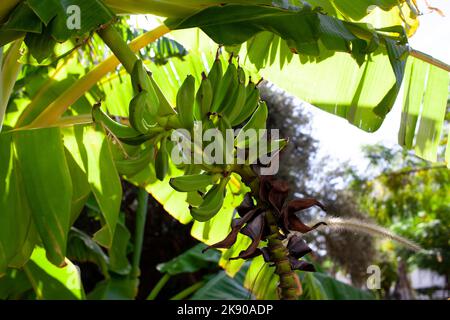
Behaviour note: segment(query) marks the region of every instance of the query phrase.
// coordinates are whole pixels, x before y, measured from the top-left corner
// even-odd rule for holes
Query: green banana
[[[192,206],[198,206],[202,203],[203,199],[201,195],[200,195],[198,191],[190,191],[192,192],[187,192],[186,201]]]
[[[245,84],[246,80],[246,77],[244,69],[242,67],[238,66],[237,73],[237,75],[239,83]]]
[[[149,75],[151,81],[159,100],[159,104],[158,115],[162,117],[166,116],[175,115],[176,113],[174,109],[169,102],[151,75]]]
[[[160,106],[160,101],[151,80],[151,76],[147,72],[144,66],[142,60],[137,60],[134,65],[131,75],[132,84],[135,95],[136,95],[143,91],[147,92],[147,96],[148,110],[152,116],[158,115],[159,104]]]
[[[199,120],[205,119],[210,111],[213,97],[213,91],[212,86],[210,80],[206,77],[205,73],[202,73],[202,81],[200,87],[197,92],[196,99],[196,104],[197,108],[196,113]]]
[[[153,147],[149,147],[141,151],[133,158],[116,160],[114,162],[119,174],[124,175],[130,177],[138,173],[147,167],[151,161],[153,157]]]
[[[221,80],[217,90],[214,90],[214,95],[213,102],[211,108],[211,112],[220,112],[224,107],[224,102],[226,99],[226,97],[229,97],[234,88],[233,84],[237,84],[237,70],[235,65],[230,61],[227,69]]]
[[[218,213],[222,207],[226,193],[226,188],[229,178],[223,178],[219,183],[215,185],[204,195],[203,200],[199,207],[192,207],[190,211],[193,218],[198,221],[203,222],[207,221],[214,217]]]
[[[218,119],[218,124],[217,126],[218,128],[222,133],[225,137],[227,130],[233,129],[232,128],[232,127],[229,120],[228,119],[225,115],[220,115]]]
[[[160,143],[160,147],[157,153],[155,161],[155,171],[157,179],[161,181],[166,177],[168,170],[169,166],[169,162],[167,148],[166,143],[167,143],[166,139],[168,138],[164,137],[161,141]]]
[[[229,87],[227,96],[226,97],[223,102],[223,105],[219,108],[220,110],[219,114],[227,116],[231,113],[231,111],[235,104],[238,96],[239,88],[239,83],[236,76],[235,80],[233,79]]]
[[[211,185],[215,182],[215,176],[207,174],[194,174],[192,175],[185,175],[173,178],[170,179],[170,184],[172,188],[180,192],[188,192],[201,190]]]
[[[128,145],[135,146],[140,145],[153,138],[157,135],[162,132],[163,129],[160,127],[154,127],[156,128],[151,128],[149,133],[144,135],[145,134],[141,134],[137,136],[133,137],[119,138],[120,141]]]
[[[102,111],[99,104],[95,104],[92,109],[92,115],[94,122],[103,124],[114,136],[120,139],[125,138],[134,138],[142,134],[133,128],[119,123],[110,118],[107,114]]]
[[[230,132],[227,130],[232,130],[231,124],[230,123],[226,116],[222,115],[221,115],[218,121],[218,128],[220,131],[222,135],[223,139],[222,141],[218,140],[218,142],[222,143],[221,148],[223,151],[223,164],[227,165],[228,164],[233,164],[233,158],[234,146],[233,144],[234,132],[231,132],[231,134],[229,138],[227,132]]]
[[[177,94],[177,105],[178,117],[182,126],[189,130],[193,128],[194,120],[194,106],[195,84],[195,79],[192,75],[188,75],[184,81]]]
[[[184,170],[184,175],[194,175],[198,174],[202,171],[199,165],[193,164],[186,164]]]
[[[246,101],[247,94],[247,90],[245,84],[243,83],[239,83],[235,93],[234,92],[235,97],[231,99],[230,98],[230,103],[227,103],[227,105],[223,111],[223,114],[227,117],[230,122],[231,126],[233,124],[233,120],[235,120],[241,112],[245,105]]]
[[[149,94],[145,91],[141,91],[130,101],[129,108],[129,117],[130,123],[132,127],[141,133],[144,134],[148,133],[152,127],[155,127],[157,123],[156,120],[156,116],[152,115],[149,109],[149,102],[148,104]]]
[[[254,112],[258,105],[259,99],[260,101],[259,91],[254,83],[251,82],[247,85],[246,90],[246,99],[245,103],[240,112],[238,116],[237,115],[234,119],[230,119],[232,126],[234,126],[238,125],[242,123],[250,117]]]
[[[217,57],[214,62],[208,75],[208,79],[210,79],[211,84],[214,94],[215,95],[219,86],[223,76],[223,72],[222,63],[218,57]]]
[[[257,143],[258,139],[258,130],[265,129],[267,120],[268,112],[267,104],[263,101],[258,105],[258,107],[252,116],[240,131],[237,136],[235,140],[235,145],[239,148],[244,148],[252,144]],[[256,130],[256,136],[251,138],[245,137],[246,131],[251,129]]]

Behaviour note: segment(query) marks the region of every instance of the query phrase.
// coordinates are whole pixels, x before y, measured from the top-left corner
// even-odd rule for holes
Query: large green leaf
[[[409,28],[413,29],[416,25],[414,22],[417,15],[417,11],[413,3],[408,0],[359,0],[356,2],[353,0],[311,0],[307,1],[293,0],[289,1],[283,0],[235,0],[231,1],[211,0],[138,0],[131,1],[114,0],[105,0],[106,4],[115,11],[121,13],[149,13],[167,17],[186,17],[208,7],[222,5],[231,3],[235,4],[258,5],[274,6],[284,8],[291,8],[300,7],[304,1],[315,7],[319,7],[329,15],[347,19],[351,21],[376,21],[379,27],[395,24],[410,24]]]
[[[167,262],[159,264],[157,267],[159,271],[163,273],[167,273],[172,276],[183,273],[192,273],[204,268],[208,268],[213,265],[217,265],[220,258],[220,254],[215,250],[210,250],[204,253],[201,252],[207,247],[203,244],[199,244],[197,245],[171,260]]]
[[[45,1],[37,0],[30,0],[22,2],[16,6],[5,23],[0,26],[0,46],[5,44],[26,34],[25,41],[31,53],[39,62],[44,60],[47,56],[51,54],[56,42],[63,42],[74,36],[80,36],[99,27],[101,25],[110,21],[114,16],[110,9],[104,5],[102,1],[96,0],[49,0]]]
[[[67,257],[78,262],[91,262],[97,265],[105,276],[108,276],[109,257],[105,254],[100,246],[88,235],[82,231],[72,227],[69,234],[68,244]]]
[[[114,235],[113,241],[111,247],[108,252],[109,254],[109,269],[114,272],[121,275],[127,275],[131,269],[131,265],[130,264],[127,256],[128,252],[128,246],[130,241],[131,235],[129,231],[126,227],[124,223],[118,221]]]
[[[0,32],[7,31],[29,32],[34,33],[42,33],[42,24],[39,18],[35,15],[33,11],[30,7],[27,2],[21,2],[13,11],[10,16],[7,22],[1,26]]]
[[[309,290],[308,286],[319,286],[311,290],[322,290],[321,295],[316,296],[316,298],[334,300],[372,300],[376,297],[371,293],[351,286],[335,279],[328,275],[320,272],[316,272],[311,274],[309,277],[313,280],[311,281],[305,281],[305,287]]]
[[[367,131],[373,131],[379,128],[385,115],[391,110],[401,85],[404,71],[406,47],[370,30],[370,26],[350,23],[322,14],[307,7],[299,11],[290,11],[266,7],[235,5],[220,6],[206,9],[186,19],[169,19],[165,22],[172,28],[190,28],[198,26],[216,42],[231,46],[238,45],[249,40],[246,50],[241,50],[258,69],[264,68],[261,73],[276,84],[305,100],[325,110],[347,118],[350,122]],[[342,66],[343,72],[333,72],[334,76],[329,75],[330,66]],[[380,74],[390,77],[379,86]],[[285,73],[287,61],[291,70],[295,68],[296,72]],[[300,57],[293,56],[292,51],[300,53]],[[363,58],[373,52],[369,59]]]
[[[401,125],[399,132],[399,143],[409,148],[414,148],[417,155],[430,161],[437,161],[438,147],[441,141],[442,126],[444,121],[446,111],[448,94],[449,76],[448,72],[411,57],[408,62],[408,68],[404,91],[404,103],[402,113]],[[414,140],[414,136],[418,137]]]
[[[405,145],[404,139],[408,139],[407,148],[413,148],[412,139],[416,137],[415,141],[422,146],[414,148],[417,154],[430,160],[436,160],[437,147],[440,140],[440,130],[445,109],[445,96],[447,95],[448,73],[422,61],[422,72],[418,63],[415,72],[405,72],[406,66],[406,47],[397,45],[394,41],[383,36],[376,36],[373,40],[381,41],[385,45],[379,45],[375,51],[369,54],[368,59],[363,60],[344,52],[333,52],[320,44],[321,56],[315,57],[293,54],[285,40],[272,32],[264,31],[254,36],[241,47],[238,51],[241,56],[245,56],[245,64],[249,69],[259,70],[259,74],[279,87],[324,110],[347,119],[353,125],[370,132],[377,130],[383,122],[386,115],[391,109],[397,98],[402,82],[409,85],[405,85],[405,103],[399,140],[400,144]],[[174,33],[178,41],[191,50],[208,50],[207,46],[211,46],[210,41],[196,31],[184,30],[178,35],[178,31]],[[425,86],[424,80],[429,70],[433,70],[435,85]],[[424,110],[421,130],[416,130],[416,123],[420,110]],[[425,109],[421,108],[424,95],[427,97],[427,104],[433,106]],[[422,73],[422,80],[418,79],[418,73]],[[212,21],[207,16],[204,21]],[[410,71],[411,62],[407,64]],[[410,57],[408,61],[417,59]],[[415,99],[415,104],[410,99]]]
[[[21,176],[25,191],[26,198],[30,207],[35,225],[43,242],[49,260],[56,265],[63,265],[66,251],[67,237],[71,215],[72,185],[70,174],[66,161],[61,133],[58,128],[49,128],[27,131],[19,131],[14,134],[14,143],[17,153],[17,165],[16,169],[20,169]]]
[[[79,165],[73,157],[71,153],[66,149],[65,151],[67,163],[69,170],[72,182],[72,186],[73,190],[72,197],[71,211],[70,226],[74,223],[80,214],[91,192],[90,186],[88,182],[86,174],[82,166]]]
[[[194,293],[194,295],[189,299],[194,300],[246,300],[255,299],[252,295],[243,285],[244,280],[246,271],[247,268],[243,268],[236,276],[232,278],[222,271],[213,276],[206,282],[204,286]]]
[[[27,276],[34,289],[37,299],[54,300],[65,300],[84,299],[85,295],[80,276],[79,269],[67,259],[65,259],[65,266],[60,268],[53,265],[46,257],[46,253],[44,249],[37,246],[32,255],[30,260],[24,269]]]
[[[29,234],[31,228],[34,228],[30,209],[25,193],[19,168],[17,166],[13,141],[13,136],[10,134],[0,134],[0,230],[0,276],[4,274],[9,264],[13,258],[21,252]],[[29,257],[24,257],[22,262],[16,261],[20,264],[24,264]]]
[[[3,277],[0,277],[0,300],[13,299],[17,299],[21,298],[21,295],[33,288],[32,287],[28,278],[23,270],[13,269],[8,269],[6,273]]]
[[[181,29],[199,27],[217,43],[232,46],[241,44],[261,32],[268,31],[283,38],[291,49],[306,55],[319,56],[321,52],[320,42],[329,50],[351,52],[355,54],[363,54],[366,46],[364,40],[358,38],[352,30],[361,28],[361,26],[345,22],[313,10],[309,7],[305,7],[300,10],[286,10],[264,6],[244,5],[227,5],[216,7],[210,7],[185,19],[168,19],[164,22],[172,29]]]
[[[92,30],[114,18],[112,12],[104,5],[102,1],[96,0],[54,0],[46,1],[45,3],[39,0],[27,0],[28,4],[45,25],[49,25],[51,32],[51,36],[57,41],[61,42],[66,40],[73,35],[81,35]],[[77,6],[81,15],[79,20],[80,24],[79,28],[68,28],[68,22],[71,16],[75,14],[75,11],[69,11],[68,8],[72,6]]]
[[[112,277],[114,278],[107,279],[98,283],[96,287],[88,296],[88,300],[130,300],[134,299],[137,293],[138,283],[138,279],[129,279],[125,277]]]
[[[102,229],[97,232],[94,238],[101,244],[106,247],[110,247],[113,241],[115,229],[118,219],[122,194],[122,190],[120,180],[114,162],[107,138],[103,130],[90,126],[80,126],[75,128],[74,132],[76,139],[76,145],[71,148],[78,148],[76,152],[80,155],[91,189],[98,203],[104,218],[104,225]]]

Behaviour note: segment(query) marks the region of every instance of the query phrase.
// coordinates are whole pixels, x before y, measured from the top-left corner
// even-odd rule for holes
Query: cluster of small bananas
[[[176,109],[172,107],[140,60],[135,63],[131,76],[134,96],[129,105],[129,126],[115,121],[102,111],[99,105],[94,106],[92,113],[95,121],[103,124],[116,139],[127,145],[144,145],[133,158],[116,160],[116,166],[120,174],[131,176],[142,170],[154,161],[156,177],[160,180],[164,179],[168,172],[170,156],[173,144],[168,141],[173,130],[182,128],[193,132],[195,121],[201,121],[204,130],[215,128],[226,138],[226,130],[238,127],[243,127],[235,139],[235,148],[247,148],[252,143],[258,143],[239,138],[249,129],[265,129],[268,112],[267,106],[261,99],[256,85],[248,76],[248,82],[243,68],[233,62],[233,56],[229,59],[227,69],[223,73],[221,58],[217,55],[208,75],[202,73],[201,84],[196,92],[194,76],[188,75],[178,91],[176,99]],[[221,209],[225,197],[227,184],[231,177],[232,167],[225,162],[220,164],[211,166],[190,164],[182,167],[185,175],[170,179],[170,184],[176,191],[187,192],[187,200],[191,206],[191,214],[198,221],[208,221]]]
[[[256,129],[265,128],[267,116],[267,107],[265,103],[260,101],[259,91],[254,83],[249,79],[248,84],[246,75],[242,67],[234,65],[232,55],[225,72],[223,74],[222,63],[219,57],[216,58],[208,75],[202,72],[202,80],[199,88],[195,96],[195,81],[193,76],[187,76],[177,95],[177,109],[180,122],[185,129],[192,129],[195,120],[203,122],[204,128],[210,128],[213,126],[223,130],[232,128],[240,125],[253,115],[253,119],[246,124],[247,127]]]
[[[222,135],[224,142],[228,130],[243,125],[241,130],[235,140],[235,147],[248,147],[251,142],[240,137],[249,129],[265,129],[268,112],[266,103],[261,101],[257,85],[247,78],[243,68],[233,63],[233,55],[229,59],[227,69],[223,73],[222,62],[217,55],[208,75],[203,72],[200,86],[195,95],[195,79],[191,76],[187,76],[180,89],[177,96],[177,110],[180,123],[185,129],[192,130],[196,121],[201,121],[203,131],[214,128],[218,129],[218,133]],[[172,178],[169,183],[175,190],[188,193],[188,201],[191,205],[190,210],[192,217],[198,221],[208,221],[218,213],[222,207],[226,194],[226,187],[230,178],[230,163],[224,159],[223,163],[215,165],[223,170],[220,174],[215,174],[205,170],[192,174],[187,174],[194,169],[190,165],[183,176]],[[229,157],[224,150],[223,157]],[[197,197],[200,192],[201,198]]]

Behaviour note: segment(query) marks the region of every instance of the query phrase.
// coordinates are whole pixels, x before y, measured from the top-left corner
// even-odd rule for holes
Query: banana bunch
[[[95,105],[92,110],[93,122],[100,123],[117,139],[126,144],[135,145],[139,145],[153,138],[165,130],[166,125],[173,128],[181,127],[176,113],[152,77],[150,72],[147,71],[141,59],[137,60],[134,65],[131,75],[132,84],[134,95],[129,104],[129,126],[117,122],[112,119],[100,109],[100,105]]]
[[[230,177],[225,177],[220,174],[216,174],[212,175],[207,173],[198,174],[186,175],[173,178],[170,179],[170,185],[176,190],[182,192],[187,192],[187,200],[190,204],[190,211],[193,218],[198,221],[203,222],[207,221],[214,217],[221,209],[226,195],[226,187]],[[204,193],[201,196],[200,193]]]
[[[132,127],[142,134],[147,134],[150,130],[158,125],[158,116],[160,104],[160,100],[154,86],[150,75],[144,67],[142,60],[137,60],[134,65],[131,75],[134,97],[130,102],[129,107],[129,119]]]
[[[160,141],[160,145],[156,155],[155,162],[155,171],[157,179],[163,181],[167,174],[168,174],[169,168],[169,151],[167,145],[168,143],[167,138],[165,135]]]
[[[184,175],[170,179],[170,185],[177,191],[187,193],[187,200],[190,204],[190,212],[194,219],[200,221],[208,221],[218,213],[223,204],[232,166],[227,165],[234,163],[237,149],[247,149],[258,145],[262,139],[259,135],[247,137],[246,133],[250,130],[256,130],[265,129],[268,115],[268,109],[266,103],[261,101],[259,91],[256,84],[245,73],[244,69],[233,62],[233,55],[228,61],[228,65],[224,71],[222,59],[217,55],[209,73],[202,72],[200,83],[196,91],[195,78],[188,74],[178,92],[176,109],[178,120],[182,127],[191,132],[195,129],[195,121],[202,121],[203,132],[209,129],[216,129],[223,138],[215,141],[224,143],[218,147],[223,151],[224,162],[220,164],[214,164],[215,169],[221,168],[221,173],[213,174],[206,168],[199,169],[192,173],[192,166],[186,166]],[[260,156],[276,153],[286,145],[287,141],[282,139],[269,144],[268,148],[262,149],[258,148],[258,152],[253,154],[253,158],[248,158],[251,163],[257,161]],[[231,151],[228,145],[230,137],[226,135],[236,128],[241,128],[237,136],[231,136]]]
[[[149,145],[144,148],[138,150],[134,155],[123,158],[114,158],[114,162],[117,170],[120,175],[124,175],[128,177],[132,177],[149,166],[149,165],[153,159],[153,155],[154,151],[152,145]]]
[[[193,218],[198,221],[205,222],[209,220],[215,216],[219,212],[223,205],[225,199],[226,193],[226,188],[230,177],[225,177],[220,180],[220,182],[212,186],[202,197],[202,201],[198,207],[191,207],[190,211]]]
[[[259,92],[255,84],[252,82],[250,76],[247,84],[247,77],[243,68],[234,64],[232,55],[228,62],[228,66],[224,73],[221,59],[217,56],[208,75],[202,72],[202,79],[198,90],[195,96],[194,113],[196,120],[202,121],[207,120],[213,115],[217,115],[225,120],[232,128],[240,125],[248,119],[255,111],[259,103],[260,99]]]

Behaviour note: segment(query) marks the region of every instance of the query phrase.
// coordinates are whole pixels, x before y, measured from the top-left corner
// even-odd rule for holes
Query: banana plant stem
[[[283,244],[279,236],[278,227],[272,212],[268,211],[266,213],[266,220],[269,226],[270,234],[268,237],[268,248],[271,261],[275,266],[275,272],[279,277],[279,284],[278,284],[280,299],[285,300],[297,300],[301,293],[300,283],[297,276],[291,267],[288,257],[288,252],[286,248]]]
[[[138,59],[136,55],[129,47],[123,38],[111,23],[107,25],[103,26],[96,32],[104,42],[114,54],[124,67],[128,73],[131,73],[135,63]]]
[[[269,254],[271,261],[275,266],[275,272],[279,277],[280,280],[278,285],[279,295],[282,300],[297,300],[301,293],[301,285],[297,275],[292,269],[288,257],[288,252],[286,248],[283,244],[280,238],[279,229],[275,218],[272,212],[268,210],[265,215],[266,222],[269,228],[269,236],[267,237]],[[249,166],[237,166],[232,169],[241,176],[244,183],[251,188],[253,195],[257,201],[260,201],[258,194],[259,194],[259,180],[257,176]]]
[[[177,294],[173,296],[170,300],[181,300],[186,298],[195,292],[202,287],[205,283],[205,281],[200,281],[183,290]]]
[[[89,90],[107,74],[114,71],[120,62],[114,55],[112,55],[99,64],[93,69],[77,81],[54,100],[28,125],[25,126],[28,128],[37,127],[41,127],[52,124],[58,120],[66,110]],[[161,25],[137,38],[130,42],[129,46],[131,50],[135,52],[149,44],[170,31],[165,25]],[[26,125],[24,123],[18,122],[15,127]]]
[[[136,213],[135,233],[134,242],[134,250],[132,260],[132,264],[130,274],[131,278],[138,278],[140,274],[140,262],[141,256],[144,237],[145,226],[148,207],[148,195],[147,191],[143,188],[138,188],[138,207]]]
[[[162,278],[159,280],[150,293],[147,298],[147,300],[154,300],[165,285],[171,277],[172,276],[168,273],[165,273]]]

